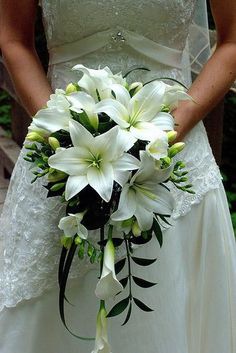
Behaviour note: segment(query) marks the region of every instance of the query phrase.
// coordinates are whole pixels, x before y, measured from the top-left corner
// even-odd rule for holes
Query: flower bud
[[[45,142],[45,140],[43,136],[41,135],[40,134],[40,133],[32,131],[33,132],[29,132],[26,136],[26,140],[33,141],[35,141],[41,143]]]
[[[69,83],[66,88],[66,93],[67,95],[78,91],[78,86],[72,83]]]
[[[65,186],[65,183],[56,183],[58,184],[54,184],[50,189],[50,191],[51,191],[55,192],[60,190],[61,189]]]
[[[143,86],[144,85],[140,82],[134,82],[130,84],[129,87],[129,91],[132,92],[132,95],[136,94]]]
[[[48,178],[47,176],[49,182],[56,182],[61,180],[65,178],[67,174],[61,171],[55,170],[51,171],[49,171]]]
[[[137,221],[135,219],[135,221],[132,226],[132,232],[135,237],[137,237],[141,235],[141,230],[139,226]]]
[[[57,139],[54,137],[49,137],[48,140],[48,142],[51,147],[54,151],[58,148],[60,147],[60,143],[59,143],[58,139]]]
[[[168,155],[171,159],[172,158],[177,154],[182,151],[185,146],[185,143],[183,142],[178,142],[176,143],[169,148]]]
[[[75,240],[74,241],[76,245],[78,245],[82,243],[82,240],[80,236],[76,236]]]
[[[177,136],[177,132],[173,130],[167,132],[168,141],[169,143],[173,142],[176,138]]]
[[[72,245],[73,239],[72,237],[64,235],[64,236],[61,237],[61,243],[64,247],[68,249]]]

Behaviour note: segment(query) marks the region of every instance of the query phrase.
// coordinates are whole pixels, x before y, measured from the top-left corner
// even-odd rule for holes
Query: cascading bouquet
[[[58,89],[51,96],[45,108],[40,110],[33,118],[26,140],[25,148],[29,150],[25,159],[33,164],[34,181],[44,176],[49,197],[61,195],[61,202],[66,203],[66,214],[59,222],[59,227],[64,233],[61,238],[62,249],[59,267],[59,302],[61,318],[66,327],[64,312],[65,291],[68,275],[76,251],[80,259],[88,256],[91,263],[100,262],[101,273],[95,291],[96,296],[100,299],[100,308],[97,318],[97,329],[94,352],[110,352],[106,329],[107,325],[107,317],[115,316],[127,310],[124,325],[129,320],[133,303],[143,311],[152,311],[147,305],[132,295],[132,283],[146,289],[156,284],[132,275],[130,265],[149,266],[157,260],[135,257],[133,248],[134,244],[146,244],[154,235],[162,246],[162,226],[168,222],[174,207],[174,201],[166,183],[172,182],[181,190],[192,193],[192,185],[188,183],[187,173],[183,161],[177,161],[174,157],[185,147],[183,142],[173,143],[177,134],[174,128],[174,119],[170,113],[177,105],[179,100],[192,99],[179,84],[171,86],[157,79],[146,84],[139,82],[127,83],[126,78],[119,74],[114,75],[109,68],[95,70],[87,68],[82,65],[76,65],[73,70],[80,71],[84,74],[78,83],[70,83],[65,90]],[[124,291],[127,286],[129,294],[120,301],[107,313],[104,301]],[[125,247],[126,253],[115,265],[115,249],[121,246]],[[100,233],[99,242],[88,235],[91,229],[98,229]],[[127,262],[128,274],[119,281],[116,276],[123,270]],[[120,236],[114,236],[114,228]]]

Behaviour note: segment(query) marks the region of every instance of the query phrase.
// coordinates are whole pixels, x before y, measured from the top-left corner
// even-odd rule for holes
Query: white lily
[[[69,129],[69,122],[71,119],[71,114],[69,108],[70,104],[65,96],[65,92],[62,90],[56,90],[55,94],[52,94],[49,101],[47,103],[47,107],[42,109],[37,112],[33,119],[33,123],[37,128],[46,130],[52,133],[61,129],[68,131]]]
[[[131,99],[129,92],[122,86],[117,84],[112,86],[112,89],[116,96],[116,99],[105,99],[97,104],[96,108],[96,112],[104,112],[119,125],[122,130],[128,132],[130,136],[130,139],[137,140],[137,139],[150,141],[155,139],[158,134],[158,130],[160,119],[161,118],[172,122],[172,129],[173,131],[174,122],[173,117],[167,113],[162,114],[160,112],[163,101],[163,97],[165,90],[165,83],[161,82],[152,82],[142,87]]]
[[[142,151],[140,152],[141,159],[141,166],[131,179],[123,188],[120,197],[118,208],[111,216],[112,221],[120,221],[129,219],[133,216],[135,216],[141,230],[145,231],[151,228],[153,221],[154,213],[163,214],[171,214],[174,207],[174,200],[170,192],[164,187],[157,184],[166,180],[171,172],[171,167],[167,168],[164,173],[160,173],[155,167],[155,160],[148,156],[146,152]]]
[[[83,111],[86,113],[91,125],[96,131],[98,127],[98,117],[97,113],[93,112],[95,111],[95,104],[96,104],[95,100],[91,96],[84,92],[75,92],[66,97],[71,104],[70,109],[70,110],[74,111],[78,113],[82,113]]]
[[[96,70],[94,69],[90,69],[81,64],[80,64],[73,67],[72,70],[75,70],[83,72],[83,77],[79,80],[78,85],[81,87],[97,101],[98,101],[98,93],[101,100],[102,99],[111,97],[111,88],[110,88],[113,83],[117,83],[125,85],[126,81],[120,74],[114,75],[108,67],[101,69]]]
[[[107,313],[105,308],[104,305],[101,305],[100,309],[97,316],[96,333],[95,345],[93,351],[90,353],[111,353],[111,348],[108,342],[107,325],[107,316],[106,318]]]
[[[113,188],[113,182],[116,181],[122,186],[125,181],[130,170],[138,169],[140,163],[139,160],[129,154],[123,152],[127,149],[126,142],[119,132],[118,126],[105,133],[95,137],[85,128],[78,122],[73,120],[69,122],[69,128],[72,141],[74,147],[69,148],[55,154],[49,158],[48,163],[51,167],[66,172],[69,176],[66,184],[65,195],[67,201],[77,194],[89,184],[107,203],[110,200]]]
[[[85,226],[81,224],[84,214],[84,211],[83,213],[69,214],[68,216],[61,218],[61,219],[58,226],[60,228],[59,229],[63,230],[64,234],[71,237],[77,234],[78,234],[80,238],[85,239],[87,239],[88,233],[88,231]]]
[[[166,83],[166,86],[163,104],[169,108],[170,110],[171,111],[177,107],[180,100],[193,100],[191,96],[186,93],[186,89],[182,86],[178,84],[172,85],[167,85]]]
[[[119,281],[117,280],[115,272],[115,248],[113,244],[112,239],[108,239],[104,252],[103,267],[101,277],[98,282],[95,290],[95,294],[99,299],[104,300],[113,297],[119,292],[123,290],[123,287]]]

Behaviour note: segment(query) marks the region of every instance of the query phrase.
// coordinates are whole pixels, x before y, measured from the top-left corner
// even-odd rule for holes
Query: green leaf
[[[137,257],[131,257],[133,261],[137,264],[141,266],[148,266],[152,264],[157,260],[156,258],[154,259],[139,258]]]
[[[122,270],[124,267],[126,262],[126,258],[122,259],[115,264],[115,273],[117,274],[122,271]]]
[[[127,298],[126,298],[122,300],[113,307],[107,315],[107,317],[112,317],[116,316],[120,314],[125,310],[129,303],[130,299],[128,296]]]
[[[153,286],[157,284],[157,283],[147,281],[141,278],[134,276],[132,276],[133,279],[135,283],[139,286],[143,288],[148,288]]]
[[[127,285],[128,281],[128,277],[125,277],[121,279],[120,282],[122,285],[124,289]]]
[[[131,315],[132,307],[132,302],[130,302],[130,305],[128,310],[127,315],[124,322],[123,322],[122,326],[124,326],[129,320]]]
[[[154,232],[159,243],[160,247],[162,247],[163,241],[163,237],[161,228],[159,224],[155,218],[154,217],[152,228]]]
[[[138,299],[134,297],[133,298],[133,299],[136,305],[142,310],[146,312],[150,312],[154,310],[152,309],[145,304],[141,301]]]

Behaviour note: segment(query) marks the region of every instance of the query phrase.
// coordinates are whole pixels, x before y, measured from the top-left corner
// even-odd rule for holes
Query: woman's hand
[[[216,50],[212,56],[208,61],[188,92],[196,102],[188,101],[181,102],[178,108],[173,113],[177,124],[178,140],[182,140],[188,132],[214,108],[227,92],[236,78],[236,0],[211,0],[211,6],[216,26],[218,36],[217,39],[217,46]]]
[[[0,0],[0,46],[5,63],[10,74],[15,87],[15,89],[23,105],[30,115],[34,115],[37,111],[45,105],[52,91],[34,47],[34,31],[37,6],[37,0],[22,0],[18,1],[6,0]]]

